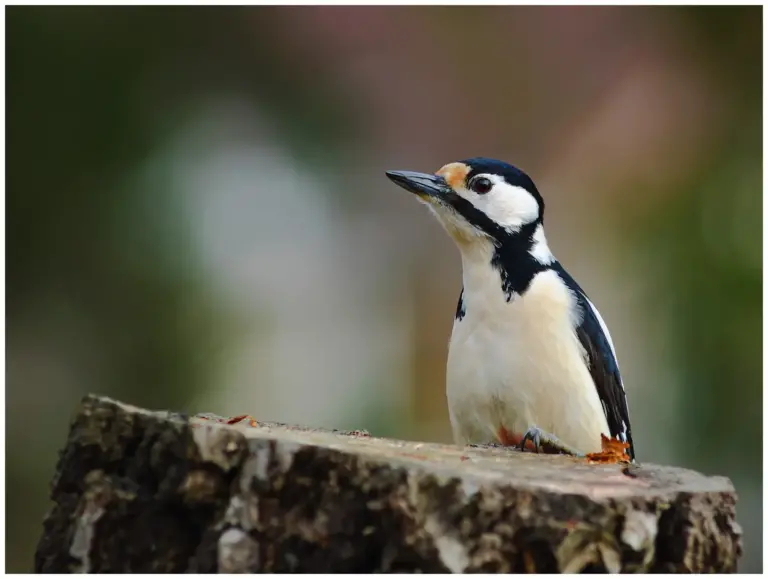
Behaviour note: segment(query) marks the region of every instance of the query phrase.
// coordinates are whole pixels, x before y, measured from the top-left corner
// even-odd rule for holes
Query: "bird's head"
[[[522,235],[529,237],[543,221],[544,202],[531,178],[518,168],[501,161],[484,158],[473,158],[467,160],[449,163],[433,174],[404,171],[387,171],[387,176],[398,185],[417,195],[420,200],[428,205],[451,236],[462,249],[479,241],[490,241],[496,246]]]

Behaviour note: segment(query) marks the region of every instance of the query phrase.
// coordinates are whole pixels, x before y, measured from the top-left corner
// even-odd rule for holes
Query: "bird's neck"
[[[525,292],[536,274],[547,269],[555,261],[548,247],[541,223],[534,223],[525,226],[501,240],[485,239],[461,248],[464,291],[467,299],[477,299],[493,303],[499,299],[508,302]]]

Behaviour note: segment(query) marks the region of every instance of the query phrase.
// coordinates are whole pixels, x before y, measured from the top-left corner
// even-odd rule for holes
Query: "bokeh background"
[[[531,173],[546,199],[549,245],[595,300],[612,330],[628,391],[639,458],[731,477],[739,493],[738,516],[744,531],[743,571],[762,570],[761,205],[762,170],[761,7],[579,7],[9,7],[6,11],[7,234],[6,549],[8,571],[30,571],[56,458],[81,395],[92,391],[151,408],[224,414],[339,428],[364,428],[377,435],[434,441],[451,440],[443,388],[447,344],[460,285],[459,253],[423,206],[383,177],[386,169],[435,170],[448,161],[479,155],[509,160]]]

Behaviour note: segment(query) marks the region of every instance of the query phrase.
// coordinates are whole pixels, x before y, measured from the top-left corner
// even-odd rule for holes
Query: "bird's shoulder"
[[[574,304],[578,310],[579,318],[578,328],[594,343],[593,347],[597,348],[599,354],[614,371],[619,372],[616,353],[610,333],[602,317],[596,307],[579,284],[567,271],[558,260],[550,266],[551,271],[557,274],[561,281],[571,292],[574,298]]]

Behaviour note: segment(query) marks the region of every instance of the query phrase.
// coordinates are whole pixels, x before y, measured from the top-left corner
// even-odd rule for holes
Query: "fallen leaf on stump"
[[[601,433],[601,442],[602,450],[599,452],[586,454],[587,462],[591,464],[605,464],[630,463],[630,458],[626,453],[630,443],[622,442],[616,438],[610,438]]]
[[[221,424],[233,425],[236,424],[246,424],[252,427],[258,427],[258,423],[254,418],[249,415],[240,415],[228,418],[216,416],[210,414],[206,415],[198,414],[193,418],[212,421]]]
[[[257,421],[249,415],[238,415],[240,416],[233,417],[226,420],[226,424],[238,424],[242,422],[248,420],[247,424],[252,427],[257,427],[258,425]]]

